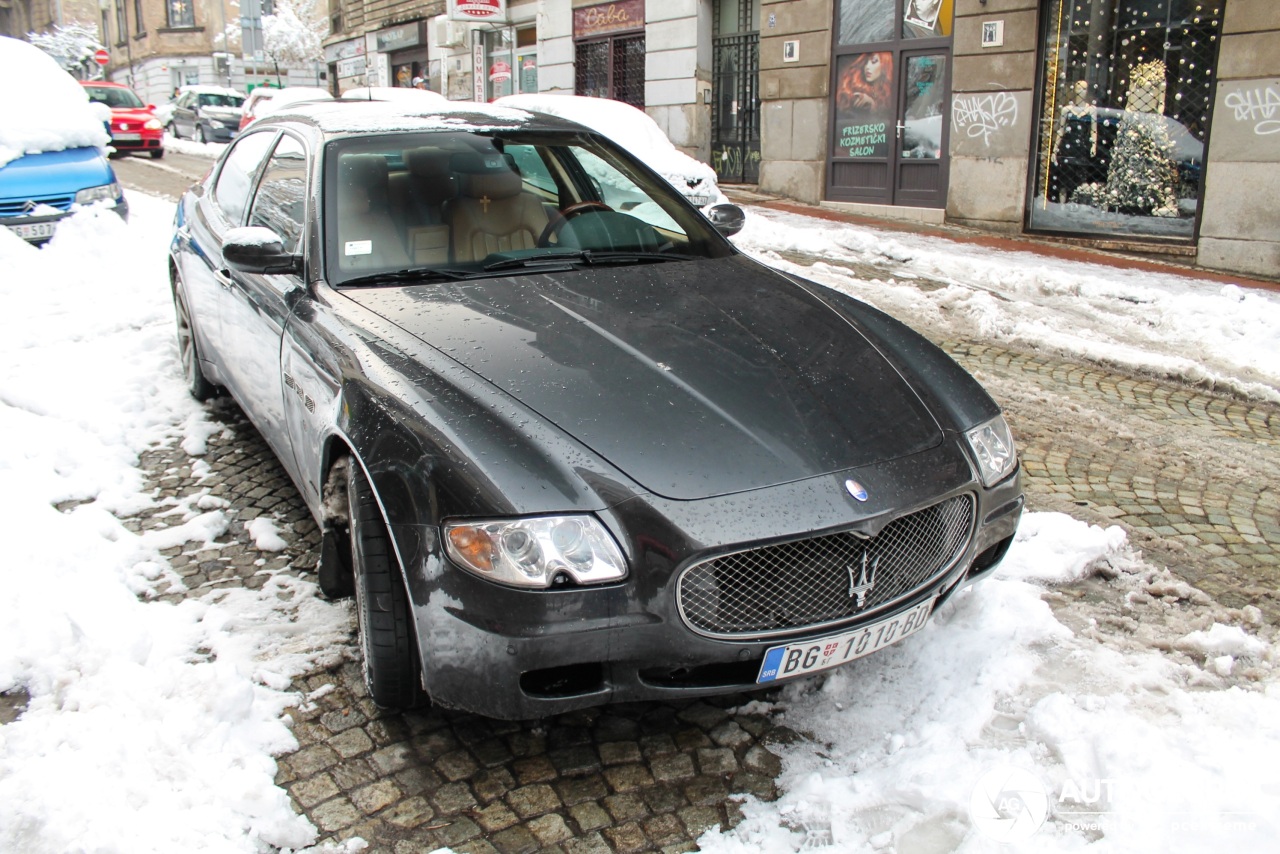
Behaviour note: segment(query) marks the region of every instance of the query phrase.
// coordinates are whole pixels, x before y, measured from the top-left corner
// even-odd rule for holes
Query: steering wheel
[[[539,236],[536,246],[545,247],[550,245],[549,241],[554,237],[558,238],[559,233],[571,218],[588,211],[600,211],[611,212],[615,210],[604,202],[595,200],[587,200],[571,204],[562,209],[553,211],[553,215]]]

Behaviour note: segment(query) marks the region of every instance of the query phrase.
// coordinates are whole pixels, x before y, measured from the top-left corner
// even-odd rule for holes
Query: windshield
[[[544,271],[602,264],[635,264],[723,257],[733,253],[732,247],[665,181],[647,173],[636,161],[600,137],[570,132],[504,130],[489,132],[443,132],[354,137],[333,141],[326,147],[324,189],[326,263],[330,284],[375,284],[509,274],[522,268]]]
[[[95,102],[104,104],[112,108],[143,108],[145,105],[133,91],[128,89],[119,89],[112,87],[104,87],[91,86],[85,87],[90,99]]]
[[[198,100],[201,106],[225,107],[230,108],[240,108],[243,104],[244,98],[236,95],[203,93],[199,95]]]

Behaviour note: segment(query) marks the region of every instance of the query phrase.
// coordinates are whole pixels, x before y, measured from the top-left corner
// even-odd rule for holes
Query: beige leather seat
[[[459,197],[446,206],[445,216],[452,233],[453,261],[462,263],[481,260],[495,252],[534,248],[549,219],[537,197],[523,192],[522,177],[500,152],[454,154],[450,164],[459,181]]]
[[[339,163],[338,210],[338,245],[339,267],[344,271],[370,269],[401,268],[409,266],[410,261],[401,234],[388,209],[388,168],[386,159],[376,154],[343,155]]]
[[[442,265],[448,262],[450,253],[449,230],[444,221],[444,206],[457,196],[458,182],[450,167],[451,152],[426,147],[405,150],[403,154],[406,170],[390,176],[389,193],[393,214],[405,227],[407,249],[413,261],[418,264]]]

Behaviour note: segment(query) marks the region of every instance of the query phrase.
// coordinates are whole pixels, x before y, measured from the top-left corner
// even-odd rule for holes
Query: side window
[[[269,131],[247,135],[237,140],[223,163],[214,190],[214,200],[232,227],[242,224],[255,176],[275,137],[274,132]]]
[[[518,169],[524,181],[535,188],[544,192],[554,199],[558,193],[556,183],[535,147],[531,145],[521,145],[507,144],[503,149],[504,153],[511,157]]]
[[[304,227],[307,169],[305,149],[298,140],[286,134],[282,136],[266,167],[250,212],[249,225],[266,227],[281,236],[285,249],[293,254],[299,251]]]

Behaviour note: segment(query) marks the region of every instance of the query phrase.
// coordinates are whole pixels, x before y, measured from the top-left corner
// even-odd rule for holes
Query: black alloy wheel
[[[417,642],[402,574],[384,521],[362,468],[353,458],[349,466],[347,486],[352,562],[364,681],[374,703],[383,708],[410,709],[424,705],[428,698],[421,685],[421,669],[417,652]]]

